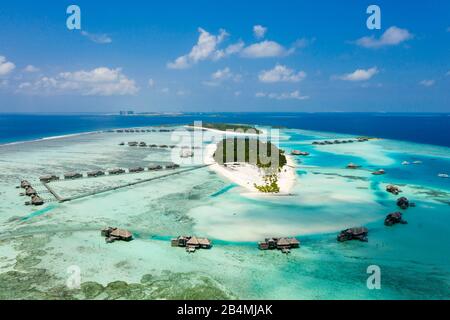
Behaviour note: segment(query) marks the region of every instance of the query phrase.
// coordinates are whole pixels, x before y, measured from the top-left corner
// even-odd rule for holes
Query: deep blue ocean
[[[96,114],[75,114],[71,115],[41,114],[0,114],[0,143],[5,143],[38,139],[62,135],[102,130],[140,126],[170,124],[187,124],[197,120],[207,122],[245,123],[262,125],[279,126],[290,128],[362,135],[445,146],[450,147],[450,114],[422,113],[407,114],[403,113],[187,113],[180,115],[140,116],[127,116]]]

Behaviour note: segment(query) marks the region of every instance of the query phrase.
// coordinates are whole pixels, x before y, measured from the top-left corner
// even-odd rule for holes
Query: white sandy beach
[[[219,164],[214,160],[213,155],[217,148],[217,144],[211,144],[206,147],[204,162],[206,164],[211,164],[209,168],[231,181],[243,187],[250,192],[251,195],[268,195],[259,191],[255,187],[255,185],[264,185],[264,171],[256,166],[245,163],[241,163],[225,167]],[[296,178],[296,174],[294,169],[295,165],[292,159],[288,156],[286,156],[287,161],[287,165],[283,166],[277,175],[278,179],[278,184],[280,188],[280,192],[275,195],[289,195],[291,190],[295,183]]]

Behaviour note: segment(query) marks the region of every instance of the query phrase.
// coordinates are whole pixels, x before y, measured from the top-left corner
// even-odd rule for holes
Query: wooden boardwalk
[[[47,189],[55,198],[59,202],[64,202],[71,201],[87,197],[120,189],[136,185],[171,176],[188,172],[210,166],[210,164],[205,164],[201,165],[178,170],[173,172],[168,173],[155,177],[153,177],[136,181],[117,186],[107,188],[90,192],[83,194],[71,197],[64,198],[60,196],[50,187],[48,183],[42,183]],[[102,177],[97,177],[100,178]]]

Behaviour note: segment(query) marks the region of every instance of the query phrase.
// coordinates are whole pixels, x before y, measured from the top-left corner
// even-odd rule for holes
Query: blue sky
[[[445,0],[427,1],[283,1],[224,1],[186,1],[3,1],[0,8],[0,112],[112,112],[125,109],[140,111],[249,111],[268,112],[281,111],[304,112],[343,111],[372,112],[450,112],[450,2]],[[81,7],[81,30],[68,30],[66,26],[66,9],[71,3]],[[376,3],[381,9],[381,30],[369,30],[366,26],[366,7]]]

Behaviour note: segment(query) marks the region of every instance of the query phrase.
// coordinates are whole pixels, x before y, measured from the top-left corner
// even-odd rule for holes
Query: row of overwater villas
[[[181,167],[177,164],[173,163],[169,163],[163,166],[158,164],[153,164],[147,167],[139,167],[129,168],[128,170],[120,168],[116,168],[105,171],[101,170],[91,171],[92,172],[87,172],[86,177],[97,177],[107,175],[105,174],[112,175],[117,175],[127,173],[135,173],[147,171],[155,171],[165,169],[175,169]],[[79,179],[85,176],[81,173],[74,172],[64,173],[64,179],[72,180],[73,179]],[[60,177],[55,175],[46,175],[39,178],[41,182],[47,183],[53,181],[60,180]]]

